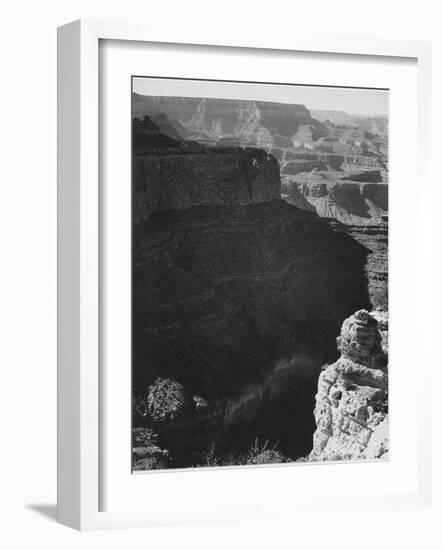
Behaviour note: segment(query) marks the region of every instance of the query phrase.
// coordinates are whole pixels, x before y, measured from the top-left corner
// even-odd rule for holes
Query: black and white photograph
[[[291,85],[291,102],[279,101],[278,85],[245,84],[251,99],[207,95],[194,95],[157,95],[149,77],[132,77],[132,469],[134,473],[156,470],[335,461],[389,460],[388,369],[388,182],[389,90]],[[254,89],[268,85],[269,100],[257,100]]]
[[[313,550],[436,549],[442,546],[443,456],[441,338],[443,330],[443,189],[439,157],[443,120],[443,41],[437,1],[402,5],[376,0],[358,10],[351,0],[259,4],[250,0],[143,2],[22,1],[5,5],[2,44],[5,85],[1,87],[3,140],[2,251],[2,419],[2,549],[62,550],[83,549],[158,548],[162,550],[270,550],[291,547]],[[24,148],[25,127],[32,143]]]

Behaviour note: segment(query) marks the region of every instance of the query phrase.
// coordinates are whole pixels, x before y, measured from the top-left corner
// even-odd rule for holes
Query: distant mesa
[[[328,110],[310,110],[312,116],[323,123],[327,126],[349,126],[365,130],[375,135],[387,136],[388,130],[388,116],[370,116],[366,115],[350,114],[344,111]]]
[[[336,110],[316,110],[311,109],[310,111],[313,117],[324,123],[343,124],[353,124],[355,119],[351,115],[344,111]]]
[[[139,117],[146,115],[152,116],[161,113],[167,113],[169,118],[176,120],[187,130],[195,135],[196,131],[201,134],[202,139],[218,139],[223,136],[232,136],[238,139],[244,145],[254,144],[261,147],[270,147],[274,145],[280,147],[293,147],[293,140],[304,139],[315,140],[328,133],[322,123],[312,117],[308,109],[303,105],[298,105],[270,102],[239,100],[234,101],[225,99],[182,97],[169,97],[145,96],[134,92],[133,97],[133,115]]]

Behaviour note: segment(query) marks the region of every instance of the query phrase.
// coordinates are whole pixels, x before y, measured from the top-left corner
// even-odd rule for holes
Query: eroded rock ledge
[[[389,450],[388,427],[388,412],[387,335],[388,326],[387,313],[378,311],[370,313],[365,310],[360,310],[344,321],[337,343],[341,356],[335,363],[328,366],[320,374],[314,414],[317,427],[313,439],[313,449],[310,455],[310,460],[326,460],[387,459]]]
[[[142,120],[134,119],[133,134],[134,154],[133,159],[134,221],[135,225],[145,222],[153,212],[173,210],[186,210],[196,206],[226,206],[235,205],[244,206],[272,201],[280,198],[280,179],[278,163],[276,159],[261,149],[233,147],[205,147],[191,141],[180,141],[171,137],[172,129],[166,134],[159,131],[159,126],[147,116]],[[168,120],[164,116],[160,121],[164,129]]]

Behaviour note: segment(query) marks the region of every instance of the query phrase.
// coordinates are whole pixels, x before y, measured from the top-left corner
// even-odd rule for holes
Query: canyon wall
[[[363,182],[334,178],[334,175],[326,176],[320,173],[312,173],[308,174],[300,174],[294,179],[286,178],[281,189],[285,199],[290,203],[300,207],[308,202],[321,217],[336,219],[344,224],[363,225],[372,225],[381,222],[388,212],[388,185],[380,183]],[[365,173],[354,177],[368,180],[371,174]]]
[[[388,355],[388,322],[386,313],[379,311],[369,313],[365,310],[360,310],[344,321],[337,343],[340,357],[335,363],[326,366],[319,377],[314,416],[317,428],[313,438],[313,448],[310,456],[310,460],[328,460],[387,459],[389,451],[388,397],[388,373],[387,369]]]
[[[276,160],[261,151],[205,148],[203,152],[189,143],[173,144],[171,136],[166,140],[158,128],[149,130],[151,154],[139,136],[133,140],[140,145],[133,158],[134,181],[133,280],[134,382],[141,388],[157,376],[167,375],[177,379],[205,398],[231,394],[273,369],[277,360],[298,353],[315,354],[319,362],[334,352],[335,335],[343,319],[358,307],[369,307],[369,298],[364,268],[368,251],[347,234],[337,231],[314,213],[299,209],[278,198],[280,181]]]
[[[381,183],[358,182],[347,180],[334,180],[334,173],[328,179],[323,173],[299,174],[297,181],[284,178],[282,188],[282,196],[287,202],[305,210],[315,212],[323,218],[327,219],[329,224],[335,231],[344,232],[366,248],[367,252],[365,271],[367,277],[369,296],[373,308],[380,307],[387,309],[388,303],[388,185]],[[370,179],[372,173],[363,173],[361,178]],[[359,174],[352,176],[359,180]]]
[[[150,213],[171,210],[183,210],[196,206],[223,205],[245,205],[271,201],[280,197],[279,170],[277,160],[260,149],[234,150],[223,148],[199,151],[183,152],[178,148],[174,151],[170,149],[164,154],[135,155],[133,165],[133,179],[134,223],[137,224],[147,220]]]
[[[368,304],[368,291],[364,270],[367,250],[347,235],[333,230],[314,214],[302,211],[279,199],[265,203],[246,205],[192,207],[188,209],[155,213],[134,231],[134,326],[138,327],[136,361],[138,374],[147,373],[153,365],[163,374],[174,375],[185,382],[199,384],[194,390],[207,398],[209,391],[234,391],[273,365],[273,361],[297,351],[307,350],[320,358],[328,356],[333,348],[334,334],[344,317],[357,307]]]

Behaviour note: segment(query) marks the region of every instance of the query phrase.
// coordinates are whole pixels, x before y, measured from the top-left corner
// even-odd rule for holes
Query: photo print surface
[[[132,77],[132,472],[166,469],[278,464],[292,462],[387,460],[389,455],[388,402],[388,90],[378,90],[286,85],[291,98],[282,102],[279,85],[245,84],[236,100],[238,84],[218,83],[185,82],[186,93],[175,93],[183,81],[163,80],[164,94],[158,94],[158,79]]]

